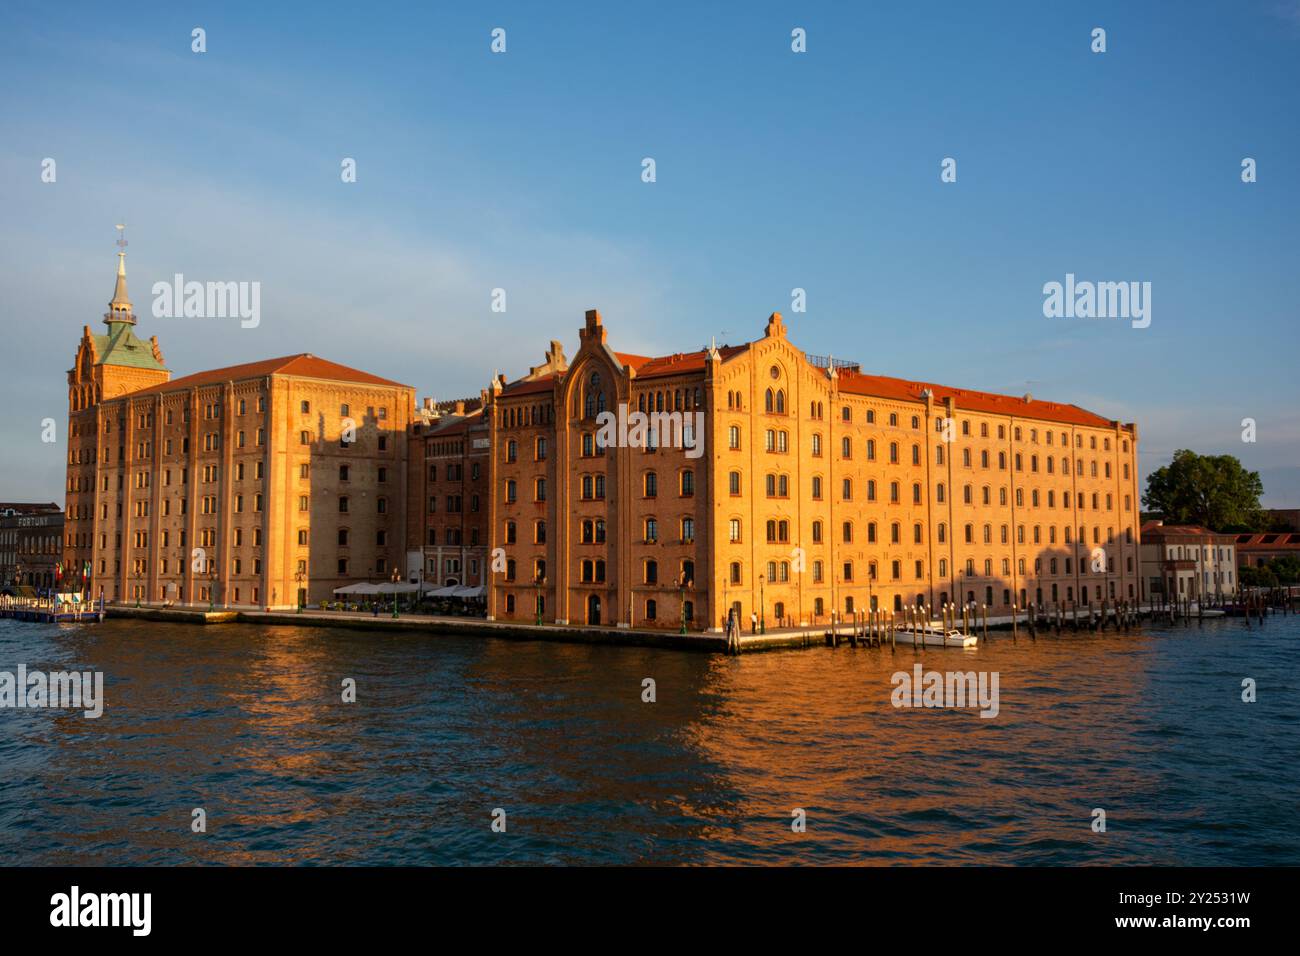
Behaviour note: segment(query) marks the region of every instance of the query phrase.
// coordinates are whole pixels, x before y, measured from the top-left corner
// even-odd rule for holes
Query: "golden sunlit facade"
[[[383,581],[401,567],[405,533],[406,445],[414,404],[414,389],[304,353],[171,379],[155,340],[147,348],[134,335],[135,318],[127,294],[123,259],[120,254],[117,285],[105,322],[109,333],[95,336],[86,327],[69,380],[69,441],[64,565],[76,573],[89,566],[88,592],[108,600],[240,608],[284,608],[331,599],[334,587],[364,581]]]
[[[1047,609],[1136,599],[1140,580],[1135,428],[1073,406],[864,374],[855,363],[807,355],[790,341],[781,315],[773,314],[756,341],[658,357],[614,352],[598,311],[589,311],[572,361],[553,339],[542,363],[512,382],[500,375],[479,398],[415,410],[414,389],[305,353],[171,379],[156,339],[138,340],[120,253],[117,282],[102,336],[84,330],[69,381],[69,448],[64,560],[70,575],[89,567],[89,590],[110,600],[232,607],[290,607],[330,600],[336,587],[363,581],[485,586],[489,618],[619,627],[720,629],[730,613],[746,628],[812,626],[869,610],[975,602],[999,616],[1033,603]]]
[[[1104,419],[1075,406],[866,375],[852,363],[809,356],[790,342],[780,314],[770,316],[762,338],[749,343],[656,358],[613,352],[598,312],[589,312],[578,352],[570,363],[554,345],[545,363],[515,382],[494,381],[485,411],[491,436],[490,543],[501,563],[489,593],[488,614],[495,619],[663,628],[720,629],[729,610],[747,631],[756,618],[766,627],[814,625],[867,609],[976,602],[997,616],[1032,603],[1047,609],[1136,599],[1138,581],[1137,426]],[[685,448],[662,433],[656,448],[630,441],[602,442],[602,422],[623,411],[677,415],[689,441],[695,421],[699,444]]]

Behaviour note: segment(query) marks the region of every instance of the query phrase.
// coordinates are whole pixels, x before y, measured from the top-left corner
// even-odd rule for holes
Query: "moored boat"
[[[917,633],[910,629],[900,628],[895,631],[895,639],[897,643],[913,644],[920,643],[925,646],[968,647],[977,647],[978,636],[965,634],[958,629],[952,628],[945,629],[942,622],[930,622],[920,626]]]

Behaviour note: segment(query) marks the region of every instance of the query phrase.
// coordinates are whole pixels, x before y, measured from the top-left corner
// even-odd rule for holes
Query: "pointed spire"
[[[119,247],[117,273],[113,297],[109,304],[110,311],[104,315],[105,324],[111,324],[119,322],[133,324],[135,320],[127,290],[125,266],[125,249],[127,242],[124,237],[125,225],[119,223],[116,227],[120,236],[116,243]]]
[[[707,360],[710,362],[716,362],[720,361],[721,356],[716,344],[716,335],[712,335],[710,346],[707,352]]]

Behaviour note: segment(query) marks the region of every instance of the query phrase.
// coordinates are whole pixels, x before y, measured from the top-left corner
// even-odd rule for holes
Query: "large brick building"
[[[413,427],[409,445],[407,517],[407,568],[410,581],[444,586],[485,586],[489,567],[487,543],[489,440],[481,399],[434,403],[427,399]]]
[[[589,311],[572,361],[554,339],[542,362],[513,382],[499,375],[479,398],[416,408],[412,388],[304,353],[171,379],[156,338],[138,339],[120,252],[117,283],[102,335],[85,328],[68,381],[70,418],[64,565],[92,567],[92,586],[111,600],[284,607],[327,600],[338,585],[388,578],[396,569],[425,584],[486,586],[489,617],[615,626],[719,628],[728,610],[745,622],[812,624],[870,608],[975,601],[1001,613],[1030,602],[1047,606],[1139,597],[1136,428],[1069,405],[864,374],[856,364],[809,356],[792,343],[777,313],[756,341],[658,357],[613,352],[599,313]],[[638,430],[639,415],[657,426]]]
[[[485,398],[490,444],[489,544],[503,564],[488,593],[490,617],[625,626],[720,628],[728,608],[744,622],[807,624],[866,609],[976,601],[1003,613],[1032,601],[1045,606],[1138,598],[1137,426],[1108,420],[1074,406],[863,374],[855,364],[809,357],[789,340],[780,314],[770,316],[762,338],[745,344],[653,358],[612,351],[599,312],[588,312],[578,352],[570,363],[554,343],[545,363],[515,382],[496,381]],[[686,425],[685,441],[602,443],[602,413],[616,414],[678,414]]]
[[[114,600],[245,607],[280,606],[324,600],[341,584],[385,578],[401,564],[405,533],[406,446],[415,398],[410,387],[304,353],[172,378],[155,337],[146,345],[135,335],[135,316],[127,293],[124,254],[119,252],[117,281],[102,335],[85,328],[69,378],[69,423],[64,560],[67,567],[91,566],[90,592]]]

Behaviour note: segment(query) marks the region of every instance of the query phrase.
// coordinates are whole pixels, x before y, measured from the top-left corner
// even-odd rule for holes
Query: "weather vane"
[[[115,244],[124,252],[128,243],[125,238],[124,231],[127,225],[123,224],[118,224],[114,227],[119,231],[119,238]]]

